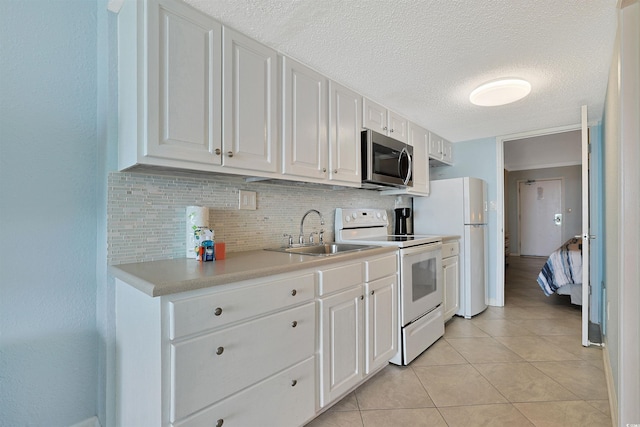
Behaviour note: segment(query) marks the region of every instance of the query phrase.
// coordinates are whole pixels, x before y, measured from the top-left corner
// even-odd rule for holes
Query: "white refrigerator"
[[[460,236],[460,297],[457,315],[469,318],[482,312],[487,308],[487,285],[488,279],[487,256],[488,249],[487,238],[487,205],[486,201],[487,183],[479,178],[465,177],[431,181],[429,197],[413,198],[413,212],[414,231],[415,235],[424,234],[453,235]]]

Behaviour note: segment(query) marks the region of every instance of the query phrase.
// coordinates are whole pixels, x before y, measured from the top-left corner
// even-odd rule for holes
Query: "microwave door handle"
[[[410,155],[408,151],[405,146],[405,148],[403,148],[400,155],[398,159],[398,171],[400,176],[402,172],[401,169],[401,161],[403,154],[406,155],[409,163],[408,166],[408,170],[407,175],[403,182],[404,185],[407,185],[411,178],[412,170],[412,160]]]

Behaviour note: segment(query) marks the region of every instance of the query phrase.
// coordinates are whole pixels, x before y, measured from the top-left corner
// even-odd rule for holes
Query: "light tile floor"
[[[607,391],[601,349],[597,347],[581,347],[581,308],[570,304],[567,296],[545,296],[535,280],[545,260],[540,258],[512,257],[506,272],[505,308],[490,307],[483,313],[469,320],[455,317],[447,323],[444,336],[407,367],[390,365],[313,421],[306,427],[351,427],[492,426],[563,426],[611,426]]]

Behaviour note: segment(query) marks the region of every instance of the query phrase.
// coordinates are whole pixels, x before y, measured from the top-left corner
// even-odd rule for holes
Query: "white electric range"
[[[442,260],[441,255],[442,237],[433,235],[388,235],[389,221],[387,212],[383,209],[371,209],[337,208],[335,215],[335,238],[337,242],[384,246],[394,246],[398,248],[397,254],[399,270],[399,315],[398,352],[390,361],[395,364],[407,365],[444,334],[444,326],[442,300]]]

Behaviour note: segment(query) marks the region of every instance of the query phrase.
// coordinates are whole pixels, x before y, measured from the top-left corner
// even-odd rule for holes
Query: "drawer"
[[[315,301],[304,305],[202,336],[171,345],[171,421],[179,420],[240,390],[313,355],[315,351]]]
[[[315,415],[315,358],[312,357],[289,368],[284,371],[210,407],[183,421],[173,424],[174,427],[210,427],[221,423],[225,427],[270,426],[300,426]]]
[[[318,272],[319,276],[319,296],[330,294],[330,293],[363,283],[363,266],[361,261],[356,263],[350,264],[330,269],[322,270]]]
[[[365,262],[365,276],[366,282],[368,282],[394,274],[397,272],[397,257],[396,252],[387,256],[368,261]]]
[[[174,339],[221,326],[247,318],[256,316],[314,299],[314,276],[312,272],[307,274],[277,281],[272,281],[252,286],[183,299],[173,301],[169,303],[170,321],[169,339]]]
[[[451,242],[443,243],[442,248],[442,258],[445,258],[460,254],[459,253],[459,242],[457,241],[453,241]]]

